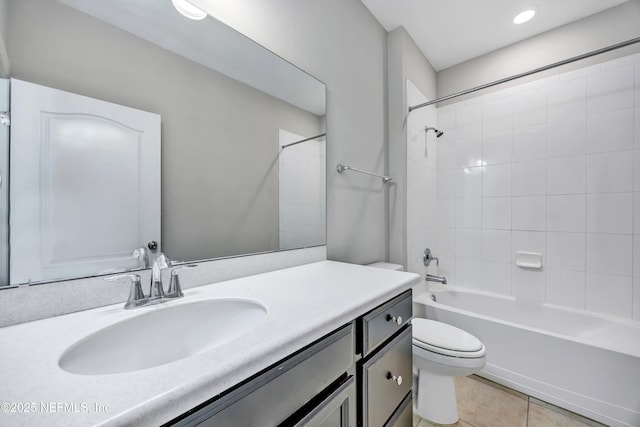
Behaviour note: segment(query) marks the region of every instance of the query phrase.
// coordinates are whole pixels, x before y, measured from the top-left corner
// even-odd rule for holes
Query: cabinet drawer
[[[411,289],[395,298],[373,310],[362,317],[361,330],[361,341],[359,349],[364,357],[408,323],[412,315],[412,298]]]
[[[189,416],[168,425],[184,426],[219,427],[255,427],[276,426],[289,417],[352,367],[354,360],[353,341],[354,343],[353,325],[349,324],[290,357],[274,365],[264,372],[256,376],[229,393],[195,410]]]
[[[384,427],[413,427],[413,416],[412,399],[412,395],[410,392],[405,398],[401,404],[396,410],[392,416],[387,422]]]
[[[280,427],[356,427],[356,415],[355,411],[356,403],[356,391],[355,380],[353,376],[349,376],[327,396],[311,410],[299,421],[287,420]]]
[[[403,331],[370,359],[362,364],[362,385],[363,401],[362,405],[363,413],[362,419],[365,423],[365,426],[376,427],[384,425],[411,390],[412,382],[412,345],[411,326],[407,325]]]

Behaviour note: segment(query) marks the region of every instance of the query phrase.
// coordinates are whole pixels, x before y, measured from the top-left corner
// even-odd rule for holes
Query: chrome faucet
[[[178,267],[171,269],[171,280],[168,292],[165,294],[162,279],[162,270],[170,267],[171,263],[170,259],[160,251],[154,259],[151,274],[151,282],[149,295],[145,295],[142,289],[141,284],[140,275],[136,274],[122,274],[106,277],[105,281],[114,281],[125,278],[131,279],[131,287],[128,299],[124,307],[126,309],[130,309],[162,303],[174,299],[182,297],[184,295],[181,288],[178,274],[180,270],[185,269],[196,268],[197,265],[191,264]]]
[[[431,252],[430,248],[426,248],[423,254],[423,262],[426,268],[429,266],[431,262],[435,260],[437,266],[439,266],[439,259],[433,256]],[[445,276],[441,276],[433,275],[427,273],[425,277],[426,282],[436,282],[440,283],[444,285],[447,284],[447,280]]]
[[[447,284],[447,280],[445,276],[439,276],[428,274],[426,274],[425,278],[427,282],[431,281],[432,282],[436,282],[440,283],[444,285]]]
[[[137,259],[139,263],[139,267],[142,269],[146,269],[149,268],[149,259],[148,255],[147,250],[145,246],[141,246],[133,251],[132,257]]]

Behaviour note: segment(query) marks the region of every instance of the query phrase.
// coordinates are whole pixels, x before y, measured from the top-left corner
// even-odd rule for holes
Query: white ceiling
[[[402,25],[411,36],[434,68],[438,71],[563,25],[623,3],[629,0],[436,0],[361,0],[388,32]],[[534,8],[537,12],[533,19],[525,24],[516,25],[511,22],[520,11]]]

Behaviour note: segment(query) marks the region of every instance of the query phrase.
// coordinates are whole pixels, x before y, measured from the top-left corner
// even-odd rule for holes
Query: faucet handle
[[[171,269],[171,276],[169,288],[165,296],[168,298],[178,298],[183,296],[179,279],[179,272],[184,269],[188,269],[197,268],[198,266],[194,264],[182,265],[184,266],[176,267]]]
[[[428,267],[432,261],[436,260],[436,265],[439,266],[439,259],[436,257],[432,255],[430,248],[426,248],[424,251],[423,257],[423,261],[424,265]]]
[[[128,299],[124,307],[125,309],[129,309],[134,308],[145,298],[141,285],[141,280],[140,275],[136,274],[117,274],[119,275],[109,276],[103,279],[110,282],[122,279],[127,278],[131,279],[131,286],[129,294]]]

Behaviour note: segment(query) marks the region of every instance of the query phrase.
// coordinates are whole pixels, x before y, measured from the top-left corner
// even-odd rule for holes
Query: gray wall
[[[195,260],[278,249],[278,127],[303,135],[314,135],[321,132],[322,119],[102,22],[51,0],[22,0],[9,2],[9,49],[13,77],[160,114],[162,119],[162,249],[175,260]]]
[[[407,223],[406,213],[407,199],[406,191],[407,183],[407,80],[411,80],[429,99],[434,99],[436,94],[436,72],[430,64],[424,57],[415,43],[403,27],[399,27],[388,34],[388,60],[387,64],[388,76],[387,83],[389,106],[388,119],[389,159],[389,174],[394,177],[394,185],[390,188],[389,207],[389,258],[391,262],[401,264],[407,268]]]
[[[357,263],[365,263],[387,259],[387,190],[382,187],[381,180],[353,173],[337,174],[335,167],[340,163],[381,173],[385,172],[386,156],[386,32],[359,0],[324,0],[320,1],[300,0],[236,0],[229,2],[192,0],[197,4],[228,24],[326,83],[328,92],[327,101],[327,203],[328,259]]]
[[[527,71],[640,36],[640,0],[631,0],[618,6],[506,47],[441,71],[437,75],[437,96],[441,97],[496,80]],[[507,84],[499,85],[496,90],[578,68],[640,51],[640,43],[632,46],[577,62]],[[466,98],[459,98],[451,102],[456,102]]]

